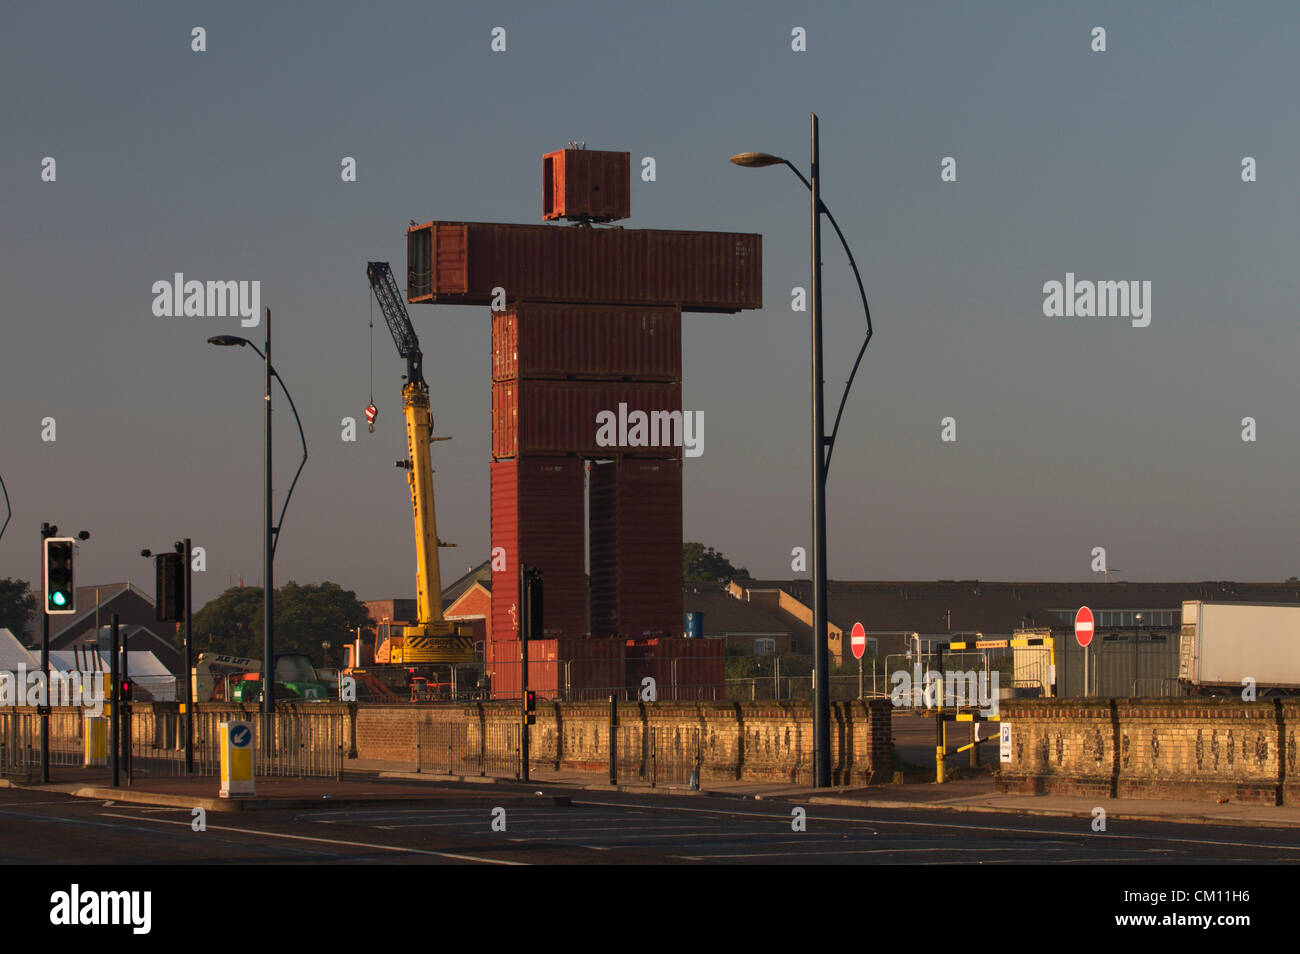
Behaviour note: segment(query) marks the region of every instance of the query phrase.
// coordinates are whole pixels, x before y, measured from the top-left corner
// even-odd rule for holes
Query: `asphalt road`
[[[437,785],[437,799],[420,808],[373,806],[322,811],[274,810],[207,814],[205,832],[192,831],[190,810],[95,801],[30,790],[0,790],[0,864],[472,864],[984,864],[1073,864],[1288,863],[1300,861],[1300,841],[1293,830],[1183,824],[1109,821],[1107,832],[1092,832],[1089,818],[1061,819],[995,814],[808,805],[779,801],[585,792],[546,788],[546,797],[533,796],[531,788]],[[794,808],[806,808],[806,831],[793,831]],[[504,809],[505,831],[493,830],[494,809]],[[570,805],[556,805],[550,795],[569,794]]]

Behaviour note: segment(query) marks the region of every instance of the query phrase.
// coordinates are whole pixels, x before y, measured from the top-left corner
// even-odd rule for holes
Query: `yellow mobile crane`
[[[422,356],[418,339],[388,263],[370,262],[367,269],[369,281],[401,356],[407,360],[406,383],[403,388],[403,405],[408,445],[408,460],[397,462],[397,466],[406,469],[413,509],[417,564],[417,625],[404,628],[402,646],[394,651],[393,663],[466,663],[474,661],[472,628],[443,620],[437,547],[443,545],[437,536],[434,502],[431,442],[446,438],[434,438],[427,386],[422,373]]]

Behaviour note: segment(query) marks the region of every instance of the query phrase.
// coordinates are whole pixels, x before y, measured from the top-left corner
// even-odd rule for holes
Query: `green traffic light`
[[[64,594],[59,592],[54,592],[51,597],[52,602],[57,606],[63,606],[68,602]]]

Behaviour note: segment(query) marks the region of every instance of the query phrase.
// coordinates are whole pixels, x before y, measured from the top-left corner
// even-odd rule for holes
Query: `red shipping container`
[[[694,312],[731,312],[762,307],[761,235],[752,234],[459,222],[431,222],[408,229],[408,301],[489,306],[498,295],[495,289],[502,288],[508,301],[521,300],[619,305],[667,305]]]
[[[635,677],[637,685],[644,676],[655,678],[658,701],[693,701],[725,698],[724,669],[725,641],[720,639],[664,638],[626,641],[627,666],[630,680]]]
[[[504,562],[504,570],[492,573],[492,641],[518,641],[518,591],[520,562],[540,568],[543,575],[543,632],[546,637],[586,635],[587,597],[584,567],[584,486],[582,462],[571,458],[528,458],[491,462],[491,538],[494,567]]]
[[[681,311],[674,307],[589,306],[515,301],[505,311],[492,314],[492,369],[494,382],[525,378],[562,378],[605,379],[635,378],[642,381],[680,381],[682,372]]]
[[[492,408],[494,458],[501,459],[525,456],[556,456],[570,454],[591,458],[611,457],[616,454],[668,458],[682,455],[682,443],[668,444],[670,440],[682,441],[681,386],[679,382],[609,382],[534,380],[494,381]],[[607,411],[616,416],[616,425],[601,434],[596,416]],[[647,415],[648,426],[642,435],[632,429],[637,420],[631,416],[638,411]],[[635,447],[625,441],[634,438],[656,443]],[[612,440],[608,446],[597,442],[598,436]]]
[[[576,149],[564,149],[543,156],[543,218],[547,221],[562,218],[602,222],[626,218],[630,215],[630,153]]]
[[[560,699],[566,701],[587,701],[607,698],[611,692],[618,693],[626,687],[623,642],[618,640],[559,638],[529,642],[529,688],[539,692],[539,699]],[[491,674],[493,698],[519,698],[520,645],[516,642],[495,642],[488,646],[488,669]]]
[[[645,637],[678,634],[684,631],[682,583],[682,464],[680,460],[647,460],[625,458],[591,465],[589,500],[590,522],[591,622],[593,636]]]
[[[492,641],[486,647],[485,665],[493,700],[520,700],[522,690],[519,642],[511,642]],[[561,670],[555,658],[554,645],[557,640],[532,640],[529,644],[528,688],[537,693],[538,701],[553,701],[559,698]]]

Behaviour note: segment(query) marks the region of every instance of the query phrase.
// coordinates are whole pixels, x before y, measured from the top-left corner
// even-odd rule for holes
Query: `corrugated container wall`
[[[627,640],[625,649],[629,684],[636,686],[646,675],[655,678],[659,701],[694,701],[704,699],[720,699],[725,697],[724,678],[725,641],[720,639],[691,639],[663,637],[643,640]]]
[[[408,230],[408,301],[489,306],[502,287],[507,299],[616,305],[668,305],[695,312],[731,312],[762,307],[761,235],[751,234],[484,223],[432,222]]]
[[[547,221],[562,218],[602,222],[627,218],[630,214],[630,153],[576,149],[567,149],[546,154],[543,158],[543,218]]]
[[[526,458],[491,462],[491,541],[495,561],[504,558],[505,571],[493,572],[491,636],[494,642],[517,640],[518,580],[520,561],[541,569],[543,576],[543,633],[548,637],[587,635],[587,597],[584,564],[584,481],[581,461],[571,458]]]
[[[596,640],[563,638],[529,641],[529,688],[538,691],[540,699],[548,700],[554,698],[575,701],[608,698],[609,691],[626,687],[623,642],[618,640]],[[488,647],[488,662],[492,677],[493,698],[519,698],[520,652],[517,642],[495,642]]]
[[[522,378],[637,379],[645,381],[680,381],[682,372],[681,310],[663,306],[632,307],[590,306],[515,301],[505,311],[492,313],[492,369],[494,382]]]
[[[498,381],[493,383],[492,417],[493,457],[498,459],[532,455],[558,456],[568,454],[596,458],[624,454],[659,458],[681,456],[681,442],[671,443],[681,432],[681,385],[676,382],[610,382],[531,380]],[[601,435],[596,416],[606,410],[618,416],[621,403],[626,405],[626,414],[642,410],[656,426],[643,428],[644,436],[631,433],[620,435],[617,426]],[[637,447],[619,440],[643,437],[647,445]],[[675,417],[653,417],[655,412],[677,413]],[[598,443],[597,437],[613,439],[609,445]]]
[[[677,635],[683,632],[682,557],[682,462],[678,460],[646,460],[623,458],[591,466],[589,499],[590,521],[591,617],[592,635],[634,637]]]

